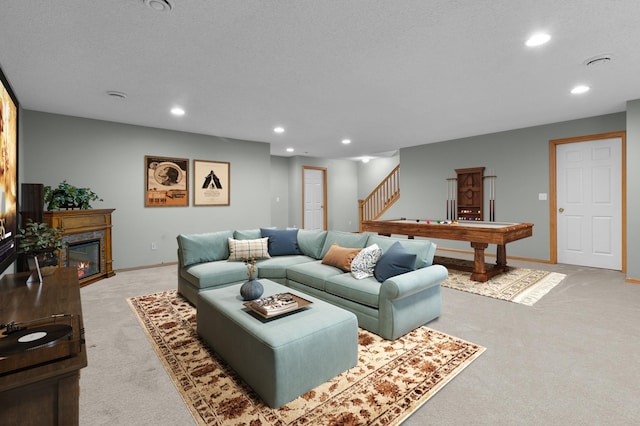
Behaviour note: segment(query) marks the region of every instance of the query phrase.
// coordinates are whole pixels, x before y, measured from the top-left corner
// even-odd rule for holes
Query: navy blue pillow
[[[263,238],[268,236],[268,251],[271,256],[292,255],[302,254],[298,246],[297,237],[298,229],[284,230],[261,228],[261,234]]]
[[[374,269],[374,275],[377,280],[382,283],[387,279],[397,275],[398,275],[415,270],[416,258],[416,254],[412,254],[407,252],[400,242],[395,242],[380,258],[377,262]]]

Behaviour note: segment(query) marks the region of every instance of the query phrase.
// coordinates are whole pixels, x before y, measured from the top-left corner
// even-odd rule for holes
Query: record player
[[[48,317],[20,323],[11,322],[7,324],[0,324],[0,375],[21,369],[32,367],[55,360],[73,356],[79,353],[84,342],[84,334],[79,316],[71,314],[57,314]]]

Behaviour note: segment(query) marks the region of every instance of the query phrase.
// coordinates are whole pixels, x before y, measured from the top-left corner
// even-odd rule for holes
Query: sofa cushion
[[[433,264],[433,260],[436,250],[436,244],[426,239],[413,239],[389,237],[372,234],[370,235],[367,243],[370,245],[372,244],[376,244],[385,252],[396,242],[400,242],[407,252],[412,253],[417,255],[415,268],[419,269]]]
[[[228,261],[243,261],[249,259],[265,259],[270,257],[268,250],[268,238],[260,238],[252,240],[237,240],[232,238],[228,238],[229,254]]]
[[[259,278],[280,279],[286,279],[287,269],[294,265],[315,261],[313,258],[302,255],[287,255],[283,256],[279,256],[257,261],[258,276]]]
[[[373,277],[374,273],[374,268],[382,253],[382,251],[377,244],[373,244],[361,250],[351,263],[351,274],[356,279],[363,279],[369,277]]]
[[[324,257],[334,243],[335,243],[342,247],[349,248],[357,248],[361,249],[365,247],[369,236],[366,234],[353,233],[341,231],[327,231],[327,235],[323,247],[320,258],[324,258]]]
[[[327,235],[327,231],[309,230],[299,229],[297,236],[298,246],[304,255],[311,257],[318,260],[322,258],[321,253]]]
[[[260,227],[255,229],[237,230],[236,229],[233,233],[233,238],[239,240],[252,240],[262,238],[261,231]]]
[[[217,232],[194,234],[180,234],[177,238],[179,248],[179,252],[182,258],[181,261],[182,266],[187,266],[199,263],[228,259],[229,255],[228,238],[233,236],[232,231],[222,231]]]
[[[351,271],[351,264],[353,260],[359,253],[361,249],[344,248],[335,243],[330,247],[330,248],[323,258],[321,263],[324,264],[334,266],[346,272]]]
[[[313,288],[324,291],[325,289],[325,281],[330,277],[337,275],[344,274],[340,269],[329,265],[322,264],[321,261],[315,261],[293,266],[292,266],[287,269],[287,280],[295,281]]]
[[[359,280],[355,278],[350,274],[343,274],[330,277],[326,280],[325,287],[325,292],[361,304],[375,308],[378,308],[379,302],[379,295],[381,284],[375,278],[371,277],[365,279]]]
[[[410,253],[402,246],[400,242],[396,242],[385,252],[383,252],[374,269],[374,276],[379,282],[383,282],[387,279],[397,275],[398,275],[415,270],[416,258],[416,254]]]
[[[243,263],[237,262],[229,262],[225,260],[195,264],[181,269],[180,273],[182,277],[198,289],[205,289],[228,284],[247,280],[247,268]]]
[[[279,229],[261,228],[261,237],[268,237],[268,251],[271,256],[294,255],[302,254],[298,246],[297,237],[298,229],[287,229],[285,230]]]

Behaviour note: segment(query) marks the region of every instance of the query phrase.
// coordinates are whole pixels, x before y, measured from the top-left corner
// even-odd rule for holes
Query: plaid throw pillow
[[[268,250],[268,237],[262,238],[251,240],[237,240],[232,238],[228,238],[229,252],[229,261],[243,261],[249,259],[263,259],[270,258]]]

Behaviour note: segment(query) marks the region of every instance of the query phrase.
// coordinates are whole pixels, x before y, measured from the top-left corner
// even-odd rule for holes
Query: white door
[[[320,169],[303,168],[304,190],[304,219],[303,228],[309,230],[324,230],[324,175],[325,171]]]
[[[557,240],[558,262],[562,263],[618,270],[622,269],[622,144],[621,137],[556,145],[557,199]]]

